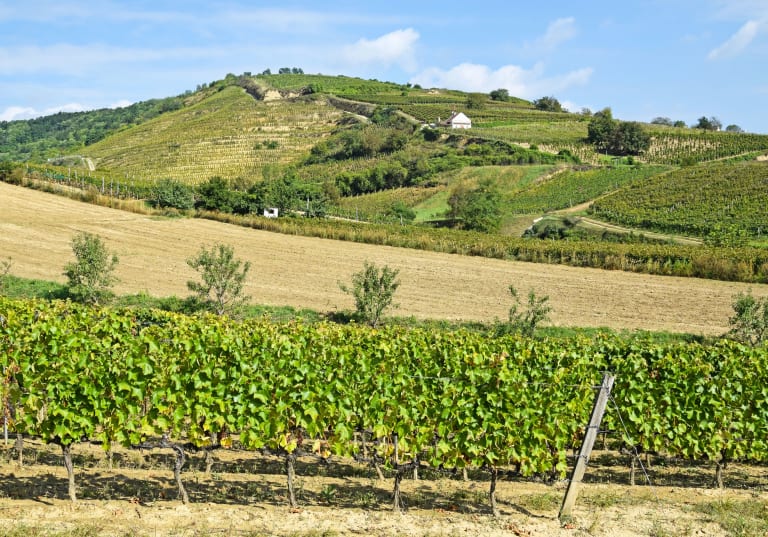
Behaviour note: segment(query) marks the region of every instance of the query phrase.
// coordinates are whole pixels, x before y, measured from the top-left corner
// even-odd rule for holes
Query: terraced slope
[[[130,177],[148,179],[171,178],[195,184],[217,175],[225,177],[261,177],[263,167],[270,164],[294,162],[323,136],[330,132],[344,113],[328,105],[323,99],[300,99],[268,101],[257,101],[238,86],[228,86],[204,100],[178,111],[168,113],[136,127],[124,130],[86,149],[87,156],[95,160],[98,169],[117,169]]]

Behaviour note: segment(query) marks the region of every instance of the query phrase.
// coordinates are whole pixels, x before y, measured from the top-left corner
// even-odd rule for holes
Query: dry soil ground
[[[718,490],[696,486],[712,480],[711,468],[662,466],[657,459],[650,471],[654,486],[627,486],[627,468],[619,465],[614,453],[597,453],[576,505],[571,526],[565,527],[556,519],[566,483],[546,484],[515,478],[503,478],[497,489],[500,517],[492,517],[487,506],[488,477],[481,472],[470,472],[470,481],[423,472],[420,480],[405,479],[402,486],[408,511],[398,516],[391,511],[392,479],[378,480],[374,471],[353,461],[334,460],[328,465],[301,459],[297,465],[299,510],[287,507],[282,463],[275,457],[235,451],[218,451],[211,474],[206,474],[200,455],[192,455],[183,477],[193,503],[182,505],[176,498],[169,454],[154,452],[116,452],[114,468],[109,469],[102,448],[82,443],[73,449],[80,498],[74,506],[66,499],[66,476],[56,449],[26,441],[24,467],[15,465],[13,450],[5,449],[0,467],[0,535],[134,536],[273,535],[304,537],[367,535],[438,536],[684,536],[765,535],[768,478],[763,468],[736,467],[727,473],[737,486],[750,486],[750,490]],[[741,526],[723,524],[716,511],[728,508],[744,519]],[[743,514],[744,504],[760,511],[755,519]]]
[[[614,271],[504,261],[277,234],[204,220],[149,217],[77,202],[70,199],[1,183],[0,188],[0,258],[12,257],[12,273],[18,276],[63,281],[62,267],[73,258],[69,242],[77,231],[98,233],[119,257],[117,293],[147,292],[153,295],[187,296],[186,282],[197,276],[184,262],[202,246],[222,242],[234,245],[237,255],[253,263],[246,290],[256,303],[310,308],[322,311],[352,308],[351,298],[340,291],[338,281],[347,282],[366,260],[399,269],[402,283],[396,298],[400,306],[395,314],[415,317],[490,321],[505,318],[511,301],[507,289],[512,283],[520,290],[549,295],[553,311],[550,319],[553,325],[658,330],[714,335],[726,332],[734,294],[752,288],[755,296],[768,296],[768,285],[754,285],[684,278],[651,276]]]

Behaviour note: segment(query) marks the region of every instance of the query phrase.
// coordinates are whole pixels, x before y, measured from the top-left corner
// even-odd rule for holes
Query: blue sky
[[[119,106],[146,99],[175,95],[227,75],[297,66],[309,73],[336,74],[484,92],[506,87],[512,95],[530,99],[552,94],[572,111],[611,107],[616,118],[643,121],[662,116],[692,124],[702,115],[718,117],[724,125],[737,124],[747,131],[768,133],[768,0],[704,0],[548,1],[469,1],[305,2],[184,1],[0,0],[0,120],[23,119],[57,112]]]

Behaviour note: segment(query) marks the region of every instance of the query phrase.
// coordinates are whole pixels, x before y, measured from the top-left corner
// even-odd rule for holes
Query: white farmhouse
[[[451,115],[442,125],[455,129],[467,129],[471,128],[471,119],[467,117],[464,113],[460,112],[453,111]]]

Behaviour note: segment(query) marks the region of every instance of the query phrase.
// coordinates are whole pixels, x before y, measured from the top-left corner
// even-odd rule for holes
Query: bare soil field
[[[401,484],[407,510],[397,515],[391,509],[392,476],[380,480],[372,468],[347,460],[333,460],[327,465],[312,459],[300,459],[297,465],[298,509],[289,508],[281,458],[232,450],[216,451],[212,471],[206,474],[201,455],[192,454],[182,475],[192,502],[186,506],[177,500],[170,454],[158,451],[116,451],[111,469],[100,446],[80,444],[73,449],[79,498],[76,505],[67,500],[66,475],[56,448],[27,440],[25,448],[25,465],[17,466],[13,449],[5,449],[0,464],[0,535],[115,536],[191,536],[216,535],[255,536],[272,535],[306,537],[367,535],[382,536],[587,536],[690,536],[763,535],[768,525],[766,513],[766,472],[761,468],[737,466],[727,472],[737,487],[748,485],[751,490],[703,488],[712,477],[711,467],[677,466],[655,462],[650,471],[653,486],[627,485],[626,457],[619,459],[614,452],[596,452],[597,465],[589,470],[570,523],[564,526],[557,518],[566,483],[549,484],[513,477],[502,477],[497,488],[500,517],[493,517],[487,504],[488,477],[479,471],[470,471],[469,480],[424,471],[418,480],[405,478]]]
[[[505,261],[271,233],[200,219],[150,217],[78,202],[60,196],[0,183],[0,258],[12,257],[12,275],[64,282],[63,266],[73,259],[70,243],[77,231],[96,232],[119,257],[117,293],[187,296],[186,282],[198,276],[185,262],[202,246],[222,242],[233,245],[237,256],[252,262],[246,291],[255,303],[309,308],[326,312],[353,308],[353,300],[339,289],[338,282],[347,282],[366,260],[399,269],[402,283],[395,300],[400,305],[392,314],[422,318],[489,321],[506,318],[511,301],[507,288],[512,283],[525,295],[531,288],[539,295],[550,295],[552,325],[654,330],[711,335],[726,333],[734,294],[751,289],[756,297],[768,296],[768,286],[686,278],[654,276],[595,269]]]

